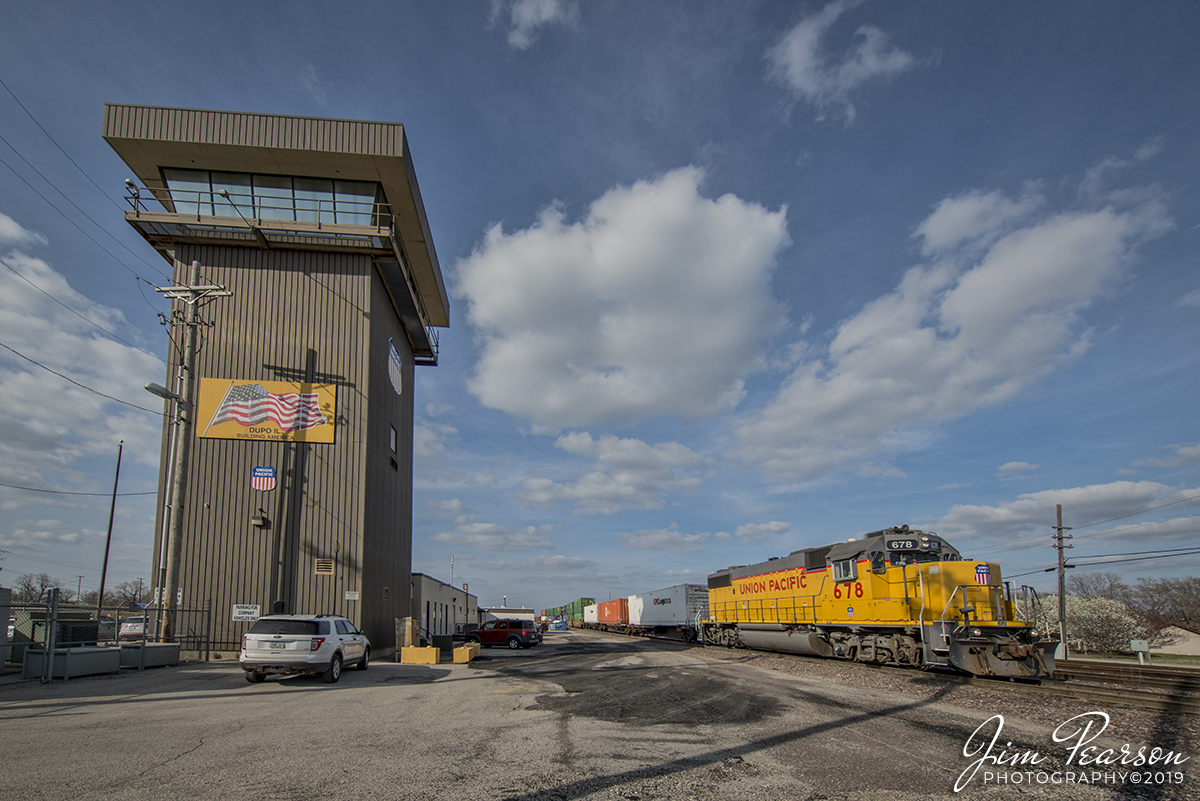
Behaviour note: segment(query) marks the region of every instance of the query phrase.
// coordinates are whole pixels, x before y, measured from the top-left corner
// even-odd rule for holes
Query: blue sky
[[[0,15],[0,452],[0,583],[43,570],[70,587],[97,588],[118,440],[126,441],[109,584],[150,575],[154,496],[158,457],[158,420],[142,383],[164,380],[163,303],[146,283],[163,283],[164,264],[120,218],[125,167],[99,136],[103,103],[116,102],[404,122],[453,309],[436,368],[417,368],[413,570],[466,582],[483,603],[550,607],[584,595],[605,599],[703,579],[710,572],[904,523],[940,532],[968,555],[1000,561],[1006,575],[1049,589],[1055,504],[1076,529],[1072,559],[1134,579],[1195,574],[1197,555],[1097,565],[1097,556],[1200,547],[1200,271],[1200,91],[1199,10],[1193,4],[503,1],[487,3],[208,3],[204,4],[9,2]]]

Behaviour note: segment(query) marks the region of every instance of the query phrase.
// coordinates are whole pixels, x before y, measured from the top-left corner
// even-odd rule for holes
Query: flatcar
[[[708,576],[709,614],[702,631],[705,643],[812,655],[860,662],[926,668],[944,666],[979,676],[1034,677],[1049,676],[1054,670],[1054,651],[1058,643],[1018,618],[1009,587],[1003,584],[999,564],[964,559],[952,545],[937,535],[904,525],[871,533],[842,543],[799,551],[755,565],[730,567]]]
[[[699,623],[708,617],[708,588],[697,584],[682,584],[646,593],[635,594],[585,607],[582,627],[631,635],[657,637],[693,642],[699,639]]]

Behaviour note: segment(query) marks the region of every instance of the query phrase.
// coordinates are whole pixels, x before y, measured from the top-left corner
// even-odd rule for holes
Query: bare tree
[[[106,590],[104,594],[104,600],[102,604],[98,604],[98,590],[92,590],[81,595],[80,603],[84,606],[94,609],[98,605],[105,607],[116,607],[120,602],[120,597],[110,590]]]
[[[1077,597],[1087,599],[1102,598],[1124,603],[1128,602],[1131,590],[1119,574],[1111,572],[1098,573],[1090,572],[1072,574],[1067,577],[1066,586],[1069,594]]]
[[[1131,592],[1129,601],[1131,606],[1149,622],[1157,628],[1173,624],[1182,624],[1194,628],[1200,625],[1200,577],[1181,577],[1179,578],[1153,579],[1141,578]]]
[[[24,574],[20,575],[14,588],[18,599],[27,603],[40,603],[48,599],[50,590],[57,588],[61,590],[63,586],[60,581],[43,572],[39,574]]]
[[[139,603],[146,603],[149,599],[149,589],[146,585],[144,579],[139,578],[134,581],[128,581],[118,584],[116,588],[116,592],[122,604]]]

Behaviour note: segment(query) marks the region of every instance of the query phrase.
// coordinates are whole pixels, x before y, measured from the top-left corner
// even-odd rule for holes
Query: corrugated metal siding
[[[403,156],[403,125],[394,123],[298,117],[237,112],[198,110],[107,104],[103,136],[109,137],[296,149],[389,156]]]
[[[395,619],[410,616],[412,528],[412,456],[414,401],[414,359],[407,340],[378,274],[373,272],[371,287],[371,321],[368,395],[371,399],[371,418],[367,421],[366,474],[366,505],[364,525],[364,565],[362,588],[364,627],[369,631],[392,632],[392,640],[379,648],[394,645]],[[393,340],[403,361],[401,394],[396,395],[388,376],[388,337]],[[397,430],[397,453],[390,453],[390,427]],[[388,589],[388,599],[384,599],[384,587]],[[394,457],[398,468],[390,467]]]
[[[202,280],[226,285],[234,295],[207,305],[201,316],[214,324],[202,334],[196,374],[201,377],[271,380],[305,380],[309,369],[315,382],[338,384],[336,441],[332,444],[192,439],[180,581],[187,606],[213,599],[215,643],[234,649],[248,625],[228,620],[234,603],[258,603],[266,614],[276,598],[287,599],[290,612],[338,612],[365,626],[360,610],[365,601],[345,602],[345,590],[363,590],[364,543],[369,540],[366,505],[369,494],[368,401],[370,386],[369,345],[373,320],[388,320],[382,309],[371,308],[375,276],[368,257],[349,254],[267,251],[251,248],[179,246],[175,280],[187,283],[190,259],[200,259]],[[250,488],[251,469],[260,465],[277,467],[279,487],[262,494]],[[316,558],[337,558],[335,576],[314,575]],[[260,506],[271,520],[270,529],[256,529],[248,523]],[[367,627],[373,641],[395,627]],[[282,559],[282,587],[275,566],[277,552]],[[409,494],[393,484],[390,493]]]

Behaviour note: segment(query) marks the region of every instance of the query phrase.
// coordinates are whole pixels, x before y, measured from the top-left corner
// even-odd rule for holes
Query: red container
[[[607,625],[627,625],[629,619],[628,598],[622,598],[599,604],[598,613],[598,619],[600,624]]]

